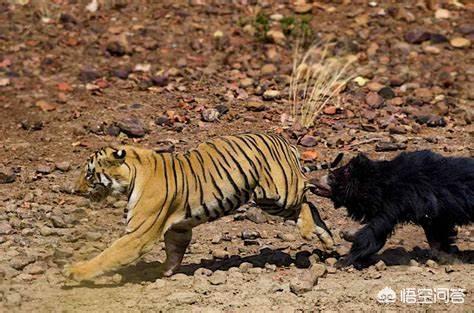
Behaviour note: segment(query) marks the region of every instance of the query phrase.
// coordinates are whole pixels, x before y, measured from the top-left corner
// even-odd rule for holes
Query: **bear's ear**
[[[370,161],[370,159],[363,153],[359,153],[356,157],[355,159],[358,163],[363,164],[369,163]]]
[[[342,160],[344,156],[344,153],[342,152],[338,154],[335,159],[334,159],[330,165],[330,169],[337,167]]]
[[[367,156],[361,153],[360,153],[350,161],[350,169],[351,173],[355,174],[359,174],[363,175],[368,173],[372,167],[372,163],[373,163]]]

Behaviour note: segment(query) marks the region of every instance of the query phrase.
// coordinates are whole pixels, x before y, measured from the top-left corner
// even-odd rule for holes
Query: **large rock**
[[[4,296],[5,304],[11,307],[20,306],[22,302],[22,297],[20,293],[15,292],[11,291]]]
[[[223,249],[214,249],[212,253],[213,257],[217,259],[225,259],[229,257],[230,255],[231,254],[227,251]]]
[[[375,265],[375,269],[378,271],[382,271],[386,270],[387,267],[384,261],[382,260],[378,261]]]
[[[28,255],[20,255],[11,259],[9,263],[11,267],[17,270],[21,270],[24,268],[28,265],[34,263],[36,259],[34,256]]]
[[[42,174],[46,174],[44,175],[51,173],[54,169],[55,168],[51,165],[47,164],[42,164],[37,167],[36,172]]]
[[[430,39],[430,33],[424,30],[419,28],[415,28],[405,33],[404,37],[405,41],[406,41],[413,44],[419,44]]]
[[[97,79],[102,77],[102,74],[96,70],[91,68],[90,68],[87,67],[82,70],[81,71],[79,75],[79,80],[84,83],[92,82],[93,81]]]
[[[245,107],[248,111],[257,112],[265,111],[267,108],[263,102],[257,101],[250,101],[246,103],[245,102]]]
[[[404,143],[384,142],[378,142],[375,147],[375,151],[379,152],[394,151],[401,150],[405,150],[407,147],[408,146]]]
[[[0,184],[2,184],[13,183],[16,179],[16,175],[12,169],[6,168],[0,168]]]
[[[314,136],[309,135],[305,135],[300,139],[299,144],[305,147],[311,147],[316,146],[318,142],[318,138]]]
[[[306,280],[298,278],[295,278],[290,281],[290,290],[293,294],[299,295],[303,294],[312,290],[314,286],[312,281],[310,280]]]
[[[458,31],[463,34],[466,35],[473,33],[474,33],[474,23],[463,23],[465,24],[460,24],[457,28]]]
[[[65,228],[67,227],[67,223],[64,220],[63,216],[59,215],[54,215],[50,218],[54,227],[59,228]]]
[[[273,64],[266,64],[262,66],[261,70],[261,74],[264,75],[272,75],[276,73],[277,71],[277,67]]]
[[[369,92],[366,97],[366,102],[369,106],[373,108],[377,108],[381,106],[383,104],[384,100],[384,99],[382,96],[375,92]]]
[[[241,234],[241,238],[244,240],[254,240],[261,237],[260,233],[258,231],[250,230],[243,230]]]
[[[142,121],[135,117],[128,117],[124,119],[123,119],[118,122],[117,121],[117,125],[121,131],[130,137],[144,137],[146,133],[146,130],[144,125]]]
[[[420,124],[425,124],[429,127],[444,127],[447,125],[446,121],[443,117],[431,114],[432,115],[419,115],[415,117],[416,122]]]
[[[266,216],[262,211],[261,209],[254,207],[250,207],[245,214],[246,218],[249,220],[250,220],[255,223],[260,224],[267,222],[267,220],[268,220]]]
[[[317,282],[318,279],[321,278],[325,277],[327,273],[327,269],[325,265],[321,263],[315,263],[317,264],[312,264],[310,268],[309,269],[311,277],[312,280]]]
[[[225,284],[227,280],[226,272],[219,270],[218,270],[214,272],[208,279],[211,285],[218,285]]]
[[[290,233],[278,233],[277,235],[277,239],[278,238],[285,242],[291,242],[296,241],[296,236],[294,234]]]
[[[450,40],[451,47],[452,46],[456,48],[466,48],[470,46],[471,45],[471,41],[468,39],[461,37],[456,37]]]
[[[280,96],[280,91],[276,90],[266,90],[263,95],[263,99],[266,100],[271,100],[278,99]]]
[[[11,233],[12,233],[13,229],[11,225],[5,220],[1,221],[0,222],[0,235],[7,235]]]
[[[393,90],[389,87],[382,87],[378,92],[379,95],[385,99],[391,99],[395,97],[395,94]]]
[[[220,113],[219,112],[219,111],[213,108],[209,108],[202,111],[201,116],[202,114],[202,120],[208,122],[214,122],[219,120]]]
[[[311,291],[315,285],[317,285],[319,278],[326,276],[327,272],[326,266],[323,264],[313,264],[309,269],[304,271],[299,275],[295,278],[290,281],[290,291],[298,295]]]
[[[57,162],[55,165],[56,169],[58,169],[60,171],[65,172],[69,171],[71,167],[70,162],[66,161],[60,161],[62,162]]]
[[[121,42],[117,41],[111,41],[106,45],[106,49],[109,54],[113,56],[117,56],[119,57],[124,55],[127,53],[127,49]]]
[[[414,92],[415,97],[425,102],[429,102],[433,97],[433,91],[428,88],[417,88]]]
[[[329,257],[331,258],[327,258],[325,261],[325,263],[329,266],[333,266],[337,263],[337,259],[333,257]]]

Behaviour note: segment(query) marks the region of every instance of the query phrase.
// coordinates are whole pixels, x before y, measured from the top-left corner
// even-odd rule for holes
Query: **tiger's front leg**
[[[301,208],[300,214],[298,218],[297,225],[299,229],[301,235],[304,239],[311,240],[315,233],[322,243],[326,251],[332,251],[334,247],[334,241],[330,232],[324,222],[319,215],[319,213],[314,205],[308,202],[303,202]]]
[[[68,277],[77,281],[89,280],[101,274],[115,270],[136,260],[151,249],[153,245],[159,236],[160,227],[157,223],[153,224],[155,218],[151,217],[138,228],[115,241],[111,246],[89,261],[79,262],[65,267],[64,274]]]

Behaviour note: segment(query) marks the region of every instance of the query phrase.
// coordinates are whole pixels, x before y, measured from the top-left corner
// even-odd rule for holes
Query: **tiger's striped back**
[[[292,216],[291,208],[300,205],[306,180],[301,170],[298,153],[295,147],[291,146],[285,139],[277,135],[257,134],[243,134],[241,135],[219,137],[201,144],[195,149],[183,154],[177,154],[176,159],[181,166],[180,173],[185,178],[185,184],[189,194],[183,189],[184,203],[186,207],[186,218],[193,218],[199,221],[213,219],[229,213],[249,201],[252,196],[259,206],[263,206],[273,214]]]

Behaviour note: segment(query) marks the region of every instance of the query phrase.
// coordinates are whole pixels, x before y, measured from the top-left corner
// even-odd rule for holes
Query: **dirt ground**
[[[321,39],[335,43],[335,48],[358,56],[354,73],[361,79],[348,83],[340,103],[331,103],[310,129],[293,128],[282,132],[294,142],[298,136],[307,136],[298,147],[319,161],[330,160],[342,150],[349,157],[361,151],[377,159],[389,158],[403,150],[431,149],[446,155],[474,156],[474,52],[474,6],[468,1],[316,1],[296,5],[285,1],[207,1],[151,1],[101,0],[97,9],[86,0],[32,1],[23,6],[11,0],[0,3],[0,312],[192,312],[395,311],[473,311],[474,241],[472,226],[460,228],[457,240],[460,254],[446,261],[431,254],[422,230],[412,225],[400,226],[377,257],[385,262],[360,271],[352,269],[335,270],[333,256],[322,253],[319,241],[305,242],[298,234],[293,223],[264,215],[258,209],[245,207],[234,215],[197,227],[179,274],[161,279],[155,269],[165,255],[161,242],[141,261],[86,285],[66,281],[60,273],[65,264],[95,256],[123,233],[123,199],[109,199],[98,204],[66,192],[77,176],[77,168],[94,150],[108,144],[124,143],[182,152],[213,136],[251,131],[283,131],[282,120],[290,111],[288,96],[293,54],[298,30],[307,32],[308,40]],[[311,196],[335,236],[341,255],[351,247],[339,234],[360,227],[346,217],[344,209],[335,210],[329,200]],[[405,304],[399,294],[408,287],[419,291],[464,288],[462,305],[432,297],[427,303]],[[325,264],[327,272],[310,291],[297,291],[298,280],[310,275],[310,264]],[[395,303],[380,304],[376,294],[386,286],[398,294]],[[280,95],[265,97],[267,90],[275,90]]]

